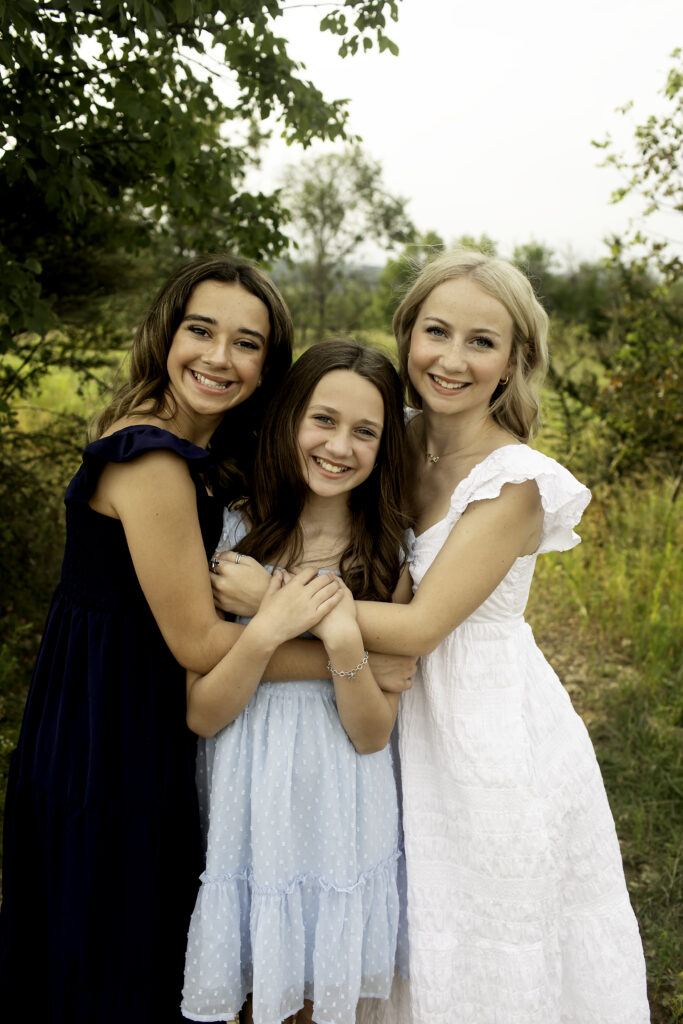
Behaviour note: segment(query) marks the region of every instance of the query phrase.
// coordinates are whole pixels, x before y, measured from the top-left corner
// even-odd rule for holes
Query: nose
[[[442,350],[441,357],[441,363],[445,372],[449,375],[464,371],[467,365],[466,356],[466,349],[464,343],[459,339],[453,338],[448,346]]]
[[[330,455],[335,459],[342,459],[348,457],[351,451],[351,440],[348,430],[340,428],[334,431],[326,440],[326,448]]]
[[[217,336],[212,339],[212,343],[205,349],[202,355],[202,360],[207,366],[218,367],[225,367],[231,364],[231,346],[230,339]]]

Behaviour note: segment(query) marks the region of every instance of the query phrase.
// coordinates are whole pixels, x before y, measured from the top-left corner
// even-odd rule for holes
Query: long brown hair
[[[116,420],[138,410],[145,402],[151,415],[170,418],[174,411],[168,389],[167,359],[173,338],[181,322],[192,291],[200,283],[207,280],[239,285],[262,301],[268,310],[270,329],[262,375],[262,385],[244,402],[228,411],[211,438],[210,447],[216,459],[218,479],[212,482],[226,501],[242,496],[247,490],[256,448],[256,434],[266,409],[279,387],[292,359],[293,325],[290,313],[279,291],[267,275],[251,264],[228,255],[208,255],[197,257],[180,267],[161,289],[136,331],[132,347],[129,378],[91,426],[90,439],[98,438]]]
[[[381,394],[384,405],[384,425],[375,468],[366,480],[350,492],[351,536],[340,560],[340,573],[357,599],[389,600],[398,580],[404,554],[403,537],[407,522],[404,506],[406,490],[406,448],[402,388],[398,375],[388,359],[379,352],[350,341],[332,340],[319,343],[305,351],[286,376],[280,391],[269,407],[260,437],[254,478],[253,493],[245,509],[252,528],[236,549],[267,564],[286,552],[288,564],[294,565],[302,553],[303,539],[299,520],[303,510],[308,488],[301,471],[298,429],[315,387],[326,374],[341,369],[356,373],[374,385]]]

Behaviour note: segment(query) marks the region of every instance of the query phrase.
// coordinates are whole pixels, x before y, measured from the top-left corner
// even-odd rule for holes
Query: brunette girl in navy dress
[[[185,725],[185,666],[207,672],[229,648],[241,628],[217,617],[206,564],[220,535],[223,503],[230,491],[242,493],[253,453],[254,431],[291,360],[292,323],[285,304],[271,281],[251,265],[223,257],[199,258],[180,270],[163,289],[135,336],[130,379],[99,419],[94,439],[66,493],[67,539],[61,578],[51,604],[10,775],[6,811],[1,947],[0,1003],[7,1018],[78,1024],[146,1024],[178,1020],[185,940],[202,860],[194,780],[195,740]]]

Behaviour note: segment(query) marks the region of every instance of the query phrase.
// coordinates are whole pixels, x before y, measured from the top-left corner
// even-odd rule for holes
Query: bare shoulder
[[[509,541],[517,550],[517,556],[531,555],[536,551],[541,538],[543,523],[543,509],[539,489],[534,478],[517,483],[507,482],[501,487],[500,494],[493,500],[476,500],[470,503],[463,514],[461,522],[475,524],[479,530],[494,531],[502,537],[507,537]]]
[[[139,455],[135,458],[124,462],[109,462],[103,469],[89,503],[95,511],[114,518],[122,518],[124,509],[130,504],[150,503],[157,507],[167,502],[176,502],[182,493],[194,494],[194,486],[187,463],[179,454],[167,449],[157,449]]]
[[[501,490],[501,497],[504,497],[507,502],[516,504],[520,511],[525,511],[530,514],[538,511],[542,511],[541,496],[536,480],[532,478],[518,483],[509,482],[504,484]]]
[[[485,509],[490,509],[493,515],[503,513],[507,515],[534,515],[538,512],[542,512],[541,498],[537,483],[533,478],[519,482],[507,482],[502,484],[499,494],[492,500],[489,498],[473,499],[467,506],[463,515]]]

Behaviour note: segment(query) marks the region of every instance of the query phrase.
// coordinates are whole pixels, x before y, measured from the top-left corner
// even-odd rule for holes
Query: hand
[[[370,652],[369,662],[374,677],[381,690],[390,693],[400,693],[411,688],[417,665],[417,658],[410,656],[383,654],[375,652]]]
[[[327,646],[334,643],[347,636],[352,628],[353,632],[357,632],[355,603],[352,593],[339,577],[336,577],[341,593],[340,601],[310,630]]]
[[[218,560],[210,574],[214,603],[220,611],[243,616],[251,616],[255,615],[270,584],[271,578],[267,570],[256,560],[250,556],[242,555],[238,564],[234,550],[215,554],[213,561]]]
[[[286,580],[284,571],[275,570],[257,613],[252,620],[252,626],[265,631],[266,644],[275,647],[309,630],[331,611],[342,598],[341,582],[337,577],[327,574],[318,576],[316,569],[307,569]]]

